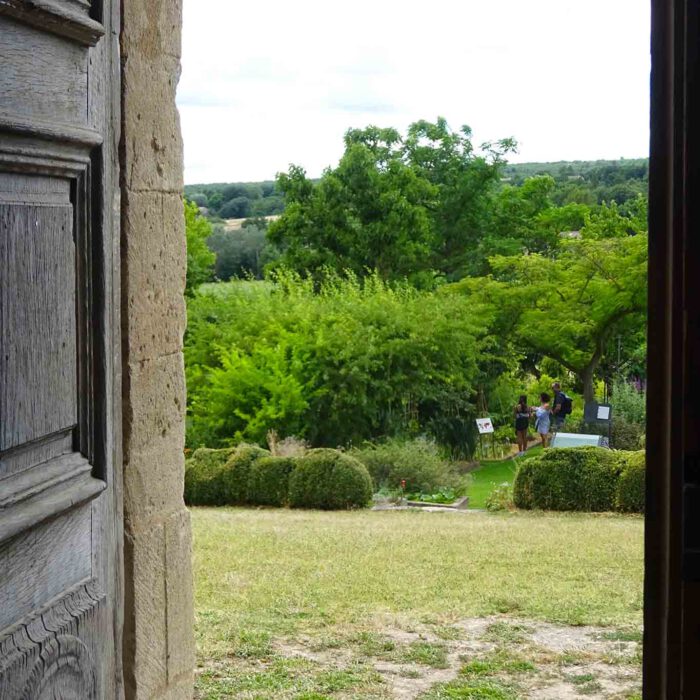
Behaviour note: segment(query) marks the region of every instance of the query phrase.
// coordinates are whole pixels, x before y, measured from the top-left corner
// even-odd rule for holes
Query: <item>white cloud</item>
[[[413,120],[445,116],[453,127],[470,124],[477,142],[513,135],[520,142],[520,161],[631,157],[645,156],[648,148],[649,74],[649,6],[636,0],[590,0],[586,4],[565,0],[433,0],[429,3],[392,0],[355,0],[351,3],[310,0],[233,3],[228,0],[185,0],[182,78],[178,95],[185,143],[186,183],[269,179],[295,162],[315,177],[342,154],[342,137],[347,128],[376,124],[404,129]]]

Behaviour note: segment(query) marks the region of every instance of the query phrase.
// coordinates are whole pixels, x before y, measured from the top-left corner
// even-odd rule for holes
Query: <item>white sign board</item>
[[[610,406],[599,405],[597,412],[597,420],[609,420],[610,416]]]
[[[481,418],[476,420],[477,427],[480,434],[489,434],[494,432],[493,424],[490,418]]]

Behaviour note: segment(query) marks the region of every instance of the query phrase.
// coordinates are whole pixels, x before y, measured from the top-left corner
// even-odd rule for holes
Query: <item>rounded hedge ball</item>
[[[331,449],[316,449],[310,451],[303,457],[298,460],[295,468],[290,477],[289,488],[289,503],[291,507],[331,510],[362,508],[369,504],[372,494],[372,482],[366,467],[356,459],[340,451]]]

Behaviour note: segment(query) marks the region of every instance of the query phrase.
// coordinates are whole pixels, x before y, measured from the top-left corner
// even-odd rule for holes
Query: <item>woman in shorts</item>
[[[529,422],[531,415],[531,410],[527,402],[527,396],[521,395],[514,409],[516,438],[518,446],[518,456],[524,454],[527,449]]]
[[[550,396],[546,393],[542,393],[540,396],[541,405],[535,409],[535,428],[540,437],[541,441],[542,447],[546,448],[548,444],[548,437],[550,432],[551,420]]]

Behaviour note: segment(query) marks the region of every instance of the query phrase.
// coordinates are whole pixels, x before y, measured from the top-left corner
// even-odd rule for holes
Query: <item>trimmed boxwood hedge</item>
[[[623,512],[643,513],[645,509],[645,481],[646,467],[644,451],[624,453],[621,457],[623,463],[622,470],[617,484],[616,501],[617,509]]]
[[[260,458],[251,464],[248,481],[248,503],[255,505],[280,506],[287,505],[289,498],[289,478],[295,467],[295,458],[269,456]]]
[[[564,511],[583,511],[596,512],[615,510],[618,482],[622,468],[622,460],[612,451],[597,447],[577,448],[555,448],[547,450],[537,457],[524,462],[516,474],[513,493],[515,505],[519,508]]]
[[[310,450],[304,457],[272,457],[270,452],[254,445],[244,444],[234,448],[216,450],[199,448],[186,463],[185,484],[185,500],[188,505],[256,505],[285,506],[327,509],[347,509],[367,506],[372,496],[372,482],[366,467],[357,460],[337,450],[329,449]]]
[[[221,486],[223,493],[224,502],[229,505],[242,505],[248,503],[248,483],[251,467],[256,460],[270,456],[270,452],[256,445],[240,444],[226,462],[222,475]]]
[[[372,482],[366,467],[356,459],[337,450],[329,449],[315,449],[298,459],[296,466],[290,477],[289,490],[289,502],[292,507],[303,508],[314,508],[326,510],[346,509],[367,507],[372,495]]]
[[[184,501],[189,505],[226,505],[222,488],[222,477],[227,462],[234,452],[235,448],[216,449],[198,448],[186,462],[184,485]]]

